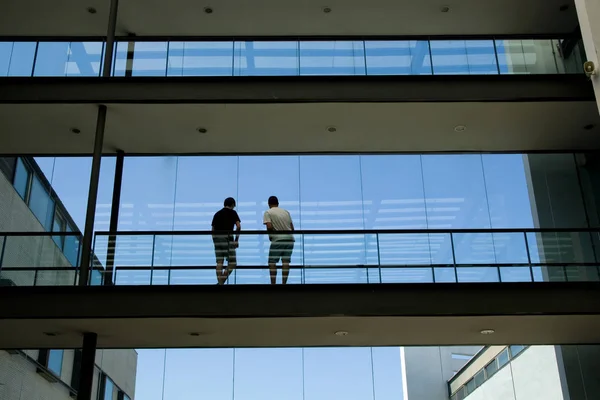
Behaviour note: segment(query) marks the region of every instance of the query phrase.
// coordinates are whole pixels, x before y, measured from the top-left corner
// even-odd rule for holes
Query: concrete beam
[[[584,75],[565,75],[418,76],[286,77],[221,77],[201,78],[156,77],[66,78],[0,78],[0,103],[204,103],[308,103],[331,102],[515,102],[548,101],[595,101],[593,88]]]

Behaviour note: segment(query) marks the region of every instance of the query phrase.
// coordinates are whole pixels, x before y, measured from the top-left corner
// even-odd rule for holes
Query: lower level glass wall
[[[197,399],[226,400],[328,400],[332,399],[371,400],[586,400],[600,398],[600,346],[586,345],[536,346],[513,345],[509,346],[405,347],[252,348],[100,350],[97,355],[92,400],[178,400]],[[0,400],[68,400],[76,395],[81,360],[79,350],[0,351]],[[62,361],[49,363],[49,353]]]

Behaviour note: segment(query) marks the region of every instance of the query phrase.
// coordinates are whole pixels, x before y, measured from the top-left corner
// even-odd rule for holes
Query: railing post
[[[380,246],[380,242],[379,233],[376,234],[377,254],[378,273],[379,277],[379,283],[382,283],[382,276],[381,263]]]
[[[123,173],[124,165],[124,153],[121,149],[117,151],[115,170],[113,189],[109,230],[111,234],[108,236],[106,269],[105,268],[103,283],[105,285],[112,285],[114,282],[114,263],[116,248],[116,244],[117,240],[116,235],[112,234],[118,230],[118,226]]]
[[[452,232],[449,232],[451,244],[452,256],[453,267],[455,276],[455,282],[458,283],[459,283],[457,270],[456,263],[455,248],[453,234]]]
[[[530,252],[528,239],[527,236],[527,232],[523,232],[524,236],[525,243],[527,256],[528,264],[530,272],[531,283],[532,282],[534,282],[534,276],[532,267],[531,258]]]
[[[77,400],[92,400],[93,385],[94,377],[95,361],[97,342],[97,333],[84,333],[83,338],[82,353]]]
[[[156,239],[156,235],[152,235],[152,247],[151,262],[150,281],[150,285],[154,284],[153,283],[153,278],[154,266],[155,260],[154,262],[155,256],[155,249]]]
[[[79,286],[88,286],[90,274],[91,248],[98,191],[100,172],[102,151],[106,120],[107,109],[105,105],[100,105],[98,110],[93,155],[89,189],[82,249],[82,256],[80,264],[80,277]],[[118,0],[111,0],[109,19],[107,31],[107,36],[102,74],[103,77],[110,77],[112,64],[114,56],[114,45],[118,6]]]

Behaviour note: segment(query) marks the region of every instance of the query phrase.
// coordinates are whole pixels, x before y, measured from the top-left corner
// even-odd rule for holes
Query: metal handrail
[[[305,230],[283,231],[249,230],[243,230],[233,233],[244,235],[290,234],[299,235],[322,235],[345,234],[414,234],[480,234],[513,233],[517,234],[530,233],[600,233],[600,227],[598,228],[523,228],[473,229],[409,229],[359,230]],[[96,231],[96,236],[175,236],[230,235],[232,231],[189,230],[175,230],[167,231],[149,230],[147,231]]]

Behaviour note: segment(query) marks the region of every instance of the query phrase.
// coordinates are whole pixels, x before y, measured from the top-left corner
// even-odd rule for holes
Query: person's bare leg
[[[220,285],[224,283],[223,276],[223,260],[217,260],[216,272],[218,284]]]
[[[274,285],[276,284],[277,272],[276,264],[271,263],[269,264],[270,276],[270,280],[272,285]]]
[[[286,284],[287,282],[290,270],[290,263],[289,261],[287,262],[282,262],[282,284]]]
[[[227,267],[227,268],[224,272],[223,283],[225,283],[236,267],[236,261],[229,261]]]

